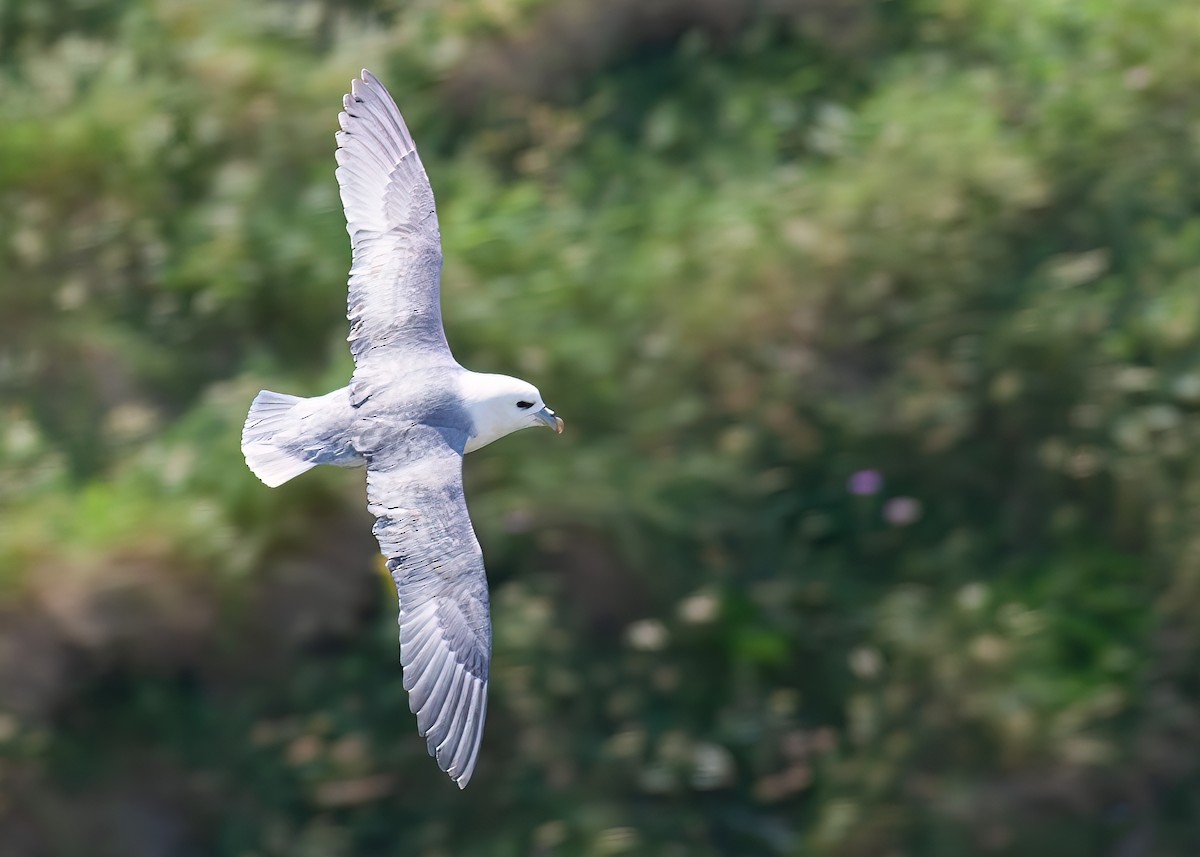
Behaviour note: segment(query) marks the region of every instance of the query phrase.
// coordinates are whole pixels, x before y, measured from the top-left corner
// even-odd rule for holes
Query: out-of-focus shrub
[[[0,428],[0,852],[65,855],[111,840],[114,853],[339,854],[1174,854],[1196,850],[1197,670],[1200,352],[1200,18],[1185,0],[704,3],[513,2],[203,5],[150,0],[43,11],[27,2],[0,13],[0,383],[5,393]],[[331,167],[337,98],[362,64],[383,76],[412,126],[437,193],[446,257],[443,288],[450,339],[465,366],[529,376],[569,423],[562,439],[527,432],[470,459],[467,490],[491,571],[496,646],[489,724],[480,771],[466,795],[441,780],[415,733],[398,675],[393,611],[354,474],[318,473],[271,493],[243,469],[236,443],[245,407],[260,385],[312,394],[344,383],[350,368],[341,320],[348,253]]]

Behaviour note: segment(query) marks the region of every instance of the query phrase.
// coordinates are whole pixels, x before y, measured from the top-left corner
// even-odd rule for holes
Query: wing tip
[[[446,763],[443,769],[462,789],[471,778],[476,767],[481,750],[487,706],[487,693],[488,681],[477,682],[470,692],[470,698],[465,709],[460,711],[461,729],[445,756],[438,755],[439,766],[446,758]]]
[[[445,773],[463,790],[474,774],[482,747],[483,729],[486,718],[488,681],[473,680],[470,676],[460,674],[461,685],[458,693],[444,700],[438,717],[423,728],[419,725],[419,732],[426,741],[427,751]],[[439,707],[426,704],[418,713],[418,721],[431,714],[431,709]],[[410,707],[413,701],[410,693]]]
[[[454,770],[453,766],[443,769],[458,786],[460,790],[465,788],[473,776],[476,769],[481,743],[478,736],[476,736],[468,758],[464,763],[461,770]],[[468,736],[464,735],[462,740],[468,740]]]
[[[351,80],[351,91],[356,98],[362,100],[365,93],[372,97],[390,99],[385,86],[373,73],[364,68],[360,76]]]

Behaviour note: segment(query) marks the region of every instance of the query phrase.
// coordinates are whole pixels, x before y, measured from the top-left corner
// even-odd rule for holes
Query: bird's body
[[[512,427],[504,408],[492,405],[497,388],[504,403],[529,387],[515,378],[472,372],[457,366],[429,372],[418,372],[397,386],[399,394],[386,410],[387,420],[358,421],[375,413],[376,409],[353,406],[349,385],[318,397],[303,398],[265,391],[260,392],[252,406],[243,445],[249,466],[264,483],[274,488],[315,465],[330,465],[347,468],[363,467],[368,463],[354,439],[357,431],[392,433],[397,440],[411,423],[437,426],[465,436],[463,454],[475,451],[527,425]],[[390,438],[381,435],[371,440],[385,446]],[[528,426],[543,424],[534,411]],[[281,471],[270,466],[275,460],[284,463]]]
[[[563,423],[545,406],[536,388],[518,378],[467,371],[451,355],[442,327],[439,295],[441,248],[432,191],[403,119],[383,85],[365,69],[345,98],[338,141],[338,179],[353,249],[348,306],[355,370],[348,386],[308,400],[264,390],[255,398],[243,429],[242,446],[249,468],[272,488],[319,464],[367,468],[368,508],[377,518],[374,531],[398,589],[402,678],[421,732],[441,767],[463,788],[475,769],[486,708],[491,636],[486,575],[462,492],[461,457],[521,428],[544,424],[561,433]]]

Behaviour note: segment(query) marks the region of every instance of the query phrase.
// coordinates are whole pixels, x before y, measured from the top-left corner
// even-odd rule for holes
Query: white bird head
[[[521,429],[537,426],[546,426],[561,434],[565,424],[544,402],[540,393],[532,384],[509,376],[494,374],[469,373],[464,377],[460,394],[476,430],[464,450],[470,452]]]

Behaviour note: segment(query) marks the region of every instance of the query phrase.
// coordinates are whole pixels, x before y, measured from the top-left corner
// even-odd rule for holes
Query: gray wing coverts
[[[441,241],[432,189],[410,134],[397,107],[384,86],[366,69],[361,80],[353,80],[352,91],[343,98],[344,112],[340,112],[336,172],[353,250],[348,292],[349,339],[356,368],[351,397],[357,402],[370,391],[355,392],[372,377],[370,364],[377,358],[399,358],[407,367],[452,362],[442,325],[440,306]]]
[[[491,642],[488,592],[482,554],[469,519],[462,488],[460,442],[465,444],[465,436],[449,439],[435,428],[417,424],[384,452],[368,455],[368,504],[377,519],[374,530],[398,590],[400,609],[400,643],[405,687],[420,730],[439,766],[464,788],[473,773],[481,742],[486,711]]]

